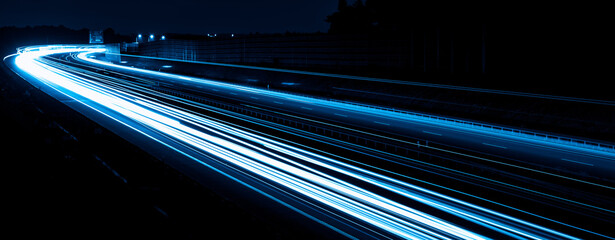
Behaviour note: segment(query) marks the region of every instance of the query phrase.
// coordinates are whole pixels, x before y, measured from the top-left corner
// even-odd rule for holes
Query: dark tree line
[[[325,18],[325,21],[330,23],[329,33],[338,34],[402,34],[411,29],[417,27],[433,26],[437,25],[468,24],[476,24],[482,22],[484,16],[495,14],[482,10],[484,6],[477,6],[466,4],[450,5],[452,4],[430,1],[424,1],[380,0],[355,0],[351,4],[346,0],[338,0],[338,10]]]
[[[328,16],[325,21],[330,23],[329,34],[356,35],[366,35],[375,44],[369,44],[373,51],[383,51],[375,39],[392,39],[396,41],[395,51],[401,51],[399,57],[403,62],[404,68],[400,71],[424,80],[436,79],[484,78],[489,71],[487,44],[487,26],[481,22],[469,17],[461,20],[460,16],[467,14],[459,8],[449,10],[442,6],[435,6],[428,3],[416,1],[382,0],[356,0],[350,3],[345,0],[339,0],[337,11]]]
[[[407,38],[409,60],[407,69],[414,72],[437,73],[447,79],[459,74],[472,73],[469,79],[482,79],[490,85],[498,85],[504,88],[514,85],[520,85],[549,92],[560,92],[565,89],[566,94],[574,95],[579,92],[596,93],[610,82],[605,80],[612,75],[608,59],[612,55],[610,21],[604,19],[609,14],[601,11],[601,6],[561,5],[516,2],[482,3],[473,4],[465,1],[449,2],[438,1],[388,0],[339,0],[337,10],[324,20],[330,24],[329,34],[365,34],[373,38]]]
[[[338,5],[338,11],[327,17],[326,21],[330,23],[329,33],[364,33],[372,30],[372,25],[374,20],[370,13],[368,8],[364,5],[362,1],[356,1],[353,5],[348,5],[347,0],[339,0]]]

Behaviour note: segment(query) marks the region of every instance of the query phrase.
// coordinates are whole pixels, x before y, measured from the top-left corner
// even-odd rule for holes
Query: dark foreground
[[[0,130],[3,141],[1,146],[3,170],[3,217],[9,222],[4,224],[5,234],[21,238],[42,237],[95,238],[100,237],[123,238],[163,238],[184,239],[220,236],[227,238],[252,238],[281,239],[312,238],[317,237],[295,226],[289,226],[278,219],[265,219],[201,186],[129,143],[16,77],[3,65],[0,74]]]

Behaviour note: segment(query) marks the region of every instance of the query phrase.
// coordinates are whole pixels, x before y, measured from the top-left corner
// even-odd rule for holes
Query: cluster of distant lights
[[[155,36],[154,34],[150,34],[148,40],[149,41],[153,41],[155,40]],[[143,40],[143,36],[142,34],[138,34],[137,38],[137,42],[141,41]],[[207,36],[212,38],[217,37],[217,34],[212,34],[208,33]],[[166,40],[166,36],[164,35],[163,35],[158,39],[161,40]],[[235,34],[230,34],[231,37],[235,37]]]
[[[137,42],[138,42],[143,39],[143,35],[142,34],[138,34],[137,38]],[[149,37],[149,41],[151,41],[155,40],[155,36],[154,34],[150,34]],[[163,34],[160,38],[160,40],[166,40],[166,36],[164,35]]]
[[[208,33],[207,36],[212,38],[217,37],[217,34],[216,33],[212,34]],[[235,34],[230,34],[230,37],[235,37]]]

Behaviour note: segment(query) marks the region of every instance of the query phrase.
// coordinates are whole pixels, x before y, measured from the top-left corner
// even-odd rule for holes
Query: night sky
[[[42,0],[10,0],[0,3],[0,26],[14,26],[18,27],[44,25],[62,25],[75,29],[87,28],[94,29],[104,29],[110,27],[119,33],[124,34],[139,32],[168,33],[190,33],[195,34],[218,33],[245,33],[258,32],[263,33],[300,32],[327,32],[329,24],[324,21],[325,17],[336,11],[338,0],[201,0],[138,0],[134,1],[118,0],[95,1],[57,0],[52,1]]]

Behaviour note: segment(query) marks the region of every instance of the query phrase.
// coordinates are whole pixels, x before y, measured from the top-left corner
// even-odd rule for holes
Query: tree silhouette
[[[346,0],[339,0],[338,3],[338,11],[341,11],[347,7],[348,5]]]

